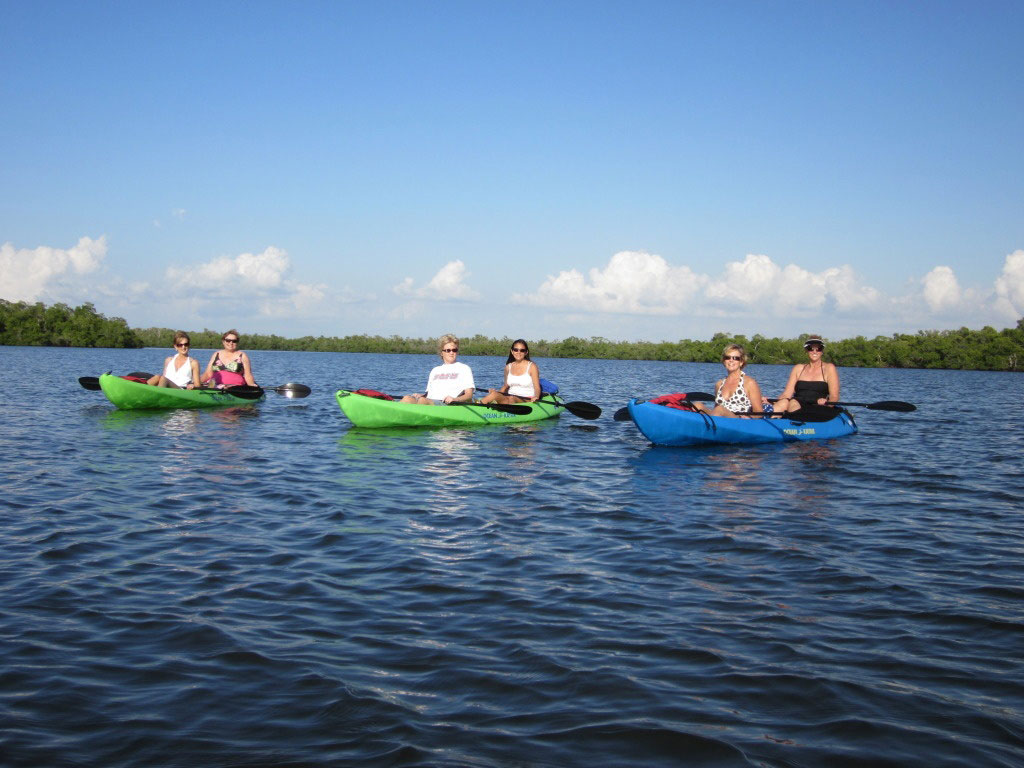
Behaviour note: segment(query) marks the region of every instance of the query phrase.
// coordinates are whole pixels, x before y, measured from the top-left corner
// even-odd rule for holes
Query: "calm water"
[[[855,409],[861,434],[832,442],[733,449],[665,449],[650,447],[631,424],[610,419],[631,395],[710,389],[719,365],[540,360],[542,374],[560,384],[567,399],[595,402],[606,411],[597,422],[571,417],[524,427],[384,431],[352,430],[332,398],[339,386],[367,386],[399,393],[422,388],[431,357],[254,352],[257,379],[266,386],[296,380],[314,388],[304,401],[271,397],[255,408],[196,412],[117,412],[100,393],[79,389],[77,376],[158,368],[166,352],[1,348],[0,473],[0,764],[57,766],[224,765],[565,766],[749,765],[760,766],[1019,766],[1024,764],[1024,553],[1021,376],[986,372],[842,370],[845,400],[909,399],[921,408],[913,415]],[[502,359],[465,358],[482,384],[498,384]],[[780,391],[788,369],[761,365],[751,370],[771,396]]]

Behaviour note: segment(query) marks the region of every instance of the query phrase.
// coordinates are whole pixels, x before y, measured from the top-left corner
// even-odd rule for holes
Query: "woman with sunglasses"
[[[757,382],[745,373],[747,357],[744,347],[737,344],[729,344],[722,353],[722,362],[727,372],[726,377],[716,382],[714,408],[709,408],[699,403],[694,404],[695,408],[715,416],[728,417],[739,417],[752,410],[763,411],[765,402]]]
[[[256,387],[250,361],[246,353],[239,348],[240,340],[239,334],[234,328],[223,334],[222,339],[223,349],[214,353],[201,379],[204,384],[210,381],[218,388],[222,389],[226,387],[246,385]]]
[[[438,405],[471,400],[475,385],[472,371],[467,364],[457,362],[459,339],[451,334],[446,334],[439,338],[438,348],[442,363],[432,369],[428,377],[426,392],[407,395],[401,398],[400,402],[428,405]]]
[[[148,379],[146,383],[155,386],[192,389],[200,386],[199,366],[197,361],[189,356],[190,344],[190,337],[183,331],[176,331],[174,338],[174,347],[176,354],[165,359],[163,372]]]
[[[511,404],[536,401],[542,394],[537,366],[531,361],[528,344],[522,339],[516,339],[511,346],[504,370],[504,385],[498,390],[490,389],[480,402],[484,404],[490,403]]]
[[[840,397],[839,376],[835,365],[824,361],[823,356],[825,344],[819,335],[812,334],[805,339],[804,346],[809,358],[808,363],[794,365],[784,390],[774,405],[776,413],[794,414],[799,410],[801,418],[830,419],[837,411],[826,403],[838,401]]]

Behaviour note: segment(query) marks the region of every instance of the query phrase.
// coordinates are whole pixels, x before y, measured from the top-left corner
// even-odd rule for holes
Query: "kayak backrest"
[[[554,395],[558,393],[559,389],[557,385],[546,379],[541,377],[539,380],[542,394],[547,394]]]

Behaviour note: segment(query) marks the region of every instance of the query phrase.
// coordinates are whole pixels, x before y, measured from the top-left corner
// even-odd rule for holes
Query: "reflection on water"
[[[383,459],[405,457],[408,451],[423,446],[429,434],[434,430],[428,427],[412,428],[371,429],[368,428],[352,427],[342,433],[337,442],[344,459],[359,459],[364,458]]]
[[[103,408],[96,410],[104,429],[114,431],[126,430],[130,428],[134,429],[138,422],[160,423],[170,415],[179,411],[141,410],[127,410]]]
[[[473,456],[479,446],[473,439],[471,430],[456,429],[432,430],[426,441],[426,454],[419,462],[419,470],[426,475],[434,490],[431,501],[443,505],[448,513],[465,509],[465,490],[474,484],[473,473]]]
[[[163,425],[163,429],[165,436],[169,438],[182,437],[194,435],[198,427],[200,415],[196,410],[177,410],[170,413]]]
[[[786,495],[792,508],[806,510],[811,514],[816,516],[821,514],[821,505],[830,489],[828,473],[838,465],[837,452],[833,441],[808,441],[791,444],[788,448],[793,460],[793,470],[788,478],[785,488]]]
[[[537,442],[539,438],[539,423],[525,425],[508,429],[503,437],[501,448],[504,454],[504,459],[492,463],[493,476],[500,481],[507,481],[513,484],[521,494],[533,484],[540,466],[537,454]]]
[[[755,452],[732,449],[731,450],[709,452],[705,455],[704,468],[705,492],[720,497],[721,503],[720,512],[726,516],[751,516],[758,505],[758,499],[765,487],[764,479],[760,476],[763,470],[763,457]]]

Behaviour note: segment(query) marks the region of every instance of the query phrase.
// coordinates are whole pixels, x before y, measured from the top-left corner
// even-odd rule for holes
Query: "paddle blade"
[[[627,407],[622,407],[616,411],[613,415],[613,421],[628,421],[632,420]]]
[[[562,404],[569,412],[578,417],[588,420],[593,420],[599,418],[602,412],[598,406],[587,402],[578,401],[567,402]]]
[[[100,386],[98,377],[88,376],[83,376],[78,379],[79,385],[88,390],[95,391],[100,391],[101,387]]]
[[[499,411],[517,415],[527,415],[533,411],[530,407],[521,405],[492,403],[483,405],[484,407]]]
[[[519,415],[529,415],[533,410],[527,406],[507,404],[489,403],[488,404],[468,402],[453,402],[448,405],[484,408],[512,414]]]
[[[304,398],[311,394],[311,388],[302,384],[293,382],[289,382],[285,384],[274,388],[271,390],[288,398]]]
[[[901,401],[880,401],[866,405],[869,410],[881,410],[901,412],[911,412],[916,411],[916,406],[910,403]]]
[[[246,385],[240,385],[238,386],[228,387],[222,391],[237,397],[244,399],[257,400],[261,398],[264,394],[264,390],[260,387],[254,387]]]
[[[716,400],[715,395],[703,392],[691,392],[687,394],[686,399],[693,402],[712,402]]]

